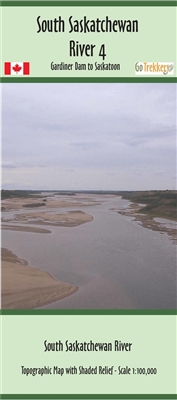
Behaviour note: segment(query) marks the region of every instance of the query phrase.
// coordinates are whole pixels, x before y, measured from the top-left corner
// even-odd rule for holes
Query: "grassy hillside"
[[[177,191],[173,191],[168,190],[164,191],[135,191],[119,192],[119,194],[121,194],[123,198],[131,201],[135,203],[147,204],[138,212],[148,214],[154,216],[166,218],[177,219]]]

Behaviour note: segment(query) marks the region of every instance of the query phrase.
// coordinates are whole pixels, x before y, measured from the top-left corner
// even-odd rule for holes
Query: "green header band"
[[[154,77],[156,78],[150,77],[128,77],[122,78],[124,77],[118,78],[114,77],[114,78],[105,77],[99,78],[94,77],[90,78],[78,78],[75,77],[71,78],[66,77],[64,78],[58,78],[42,77],[44,78],[36,77],[27,78],[25,77],[17,77],[13,78],[2,77],[0,80],[1,83],[177,83],[177,77]]]
[[[102,7],[109,6],[117,7],[121,6],[126,7],[160,7],[173,7],[177,6],[177,1],[122,1],[69,1],[22,1],[7,1],[3,0],[5,1],[1,1],[1,6],[12,7],[12,6],[16,7],[20,6],[21,7],[23,6],[28,7],[32,6],[33,7],[43,6],[50,7],[56,6],[63,7],[61,6],[68,7],[72,6],[81,7],[91,7],[98,6]]]
[[[3,309],[5,310],[0,310],[0,315],[54,315],[111,315],[164,315],[177,315],[177,311],[176,309],[172,310],[167,309],[165,310],[159,310],[155,309],[153,310],[127,310],[129,309],[121,310],[113,309],[109,310],[101,309],[87,309],[89,310],[81,309],[75,309],[77,310],[69,309],[39,309],[17,310],[7,310]]]
[[[29,395],[23,394],[18,394],[12,395],[8,394],[4,395],[2,393],[1,398],[2,399],[20,399],[18,400],[25,399],[41,399],[45,400],[62,399],[98,399],[102,400],[107,399],[136,399],[134,400],[143,399],[160,399],[177,399],[177,395],[169,394],[164,395],[160,394],[159,395],[151,394],[145,394],[147,395],[139,394],[109,394],[95,394],[91,395],[83,394],[73,394],[75,395],[67,394],[55,394],[51,395],[47,394],[27,394]]]

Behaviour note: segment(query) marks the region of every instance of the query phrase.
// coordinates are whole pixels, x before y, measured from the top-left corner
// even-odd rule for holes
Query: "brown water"
[[[107,308],[168,309],[176,308],[176,294],[177,290],[176,273],[176,246],[172,243],[167,235],[144,228],[130,218],[109,210],[111,208],[125,208],[129,202],[116,197],[102,198],[103,202],[101,205],[78,208],[93,215],[94,221],[80,226],[71,228],[61,227],[46,227],[52,230],[52,234],[40,234],[2,230],[2,246],[11,250],[21,258],[28,260],[29,264],[49,272],[57,279],[79,286],[79,290],[73,295],[44,307],[45,308]],[[11,217],[11,213],[4,213],[6,218]],[[69,206],[69,210],[75,209]],[[56,212],[62,212],[58,208]]]

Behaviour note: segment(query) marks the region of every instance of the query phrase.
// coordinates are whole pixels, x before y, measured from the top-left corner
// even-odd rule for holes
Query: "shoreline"
[[[51,233],[51,231],[47,229],[33,227],[29,227],[17,225],[9,225],[1,224],[1,229],[4,230],[19,231],[33,233]]]
[[[1,269],[2,284],[1,289],[1,305],[2,309],[28,309],[41,307],[66,297],[76,292],[79,288],[76,286],[61,282],[57,280],[49,273],[35,267],[29,266],[26,260],[21,259],[8,249],[2,248],[1,253],[2,262]]]
[[[159,218],[167,220],[167,218],[161,217],[157,216],[159,215],[154,215],[152,216],[148,214],[136,212],[143,210],[144,204],[143,206],[137,203],[135,203],[131,202],[129,206],[124,210],[113,210],[118,212],[119,214],[135,218],[132,220],[136,222],[141,226],[145,228],[157,231],[162,234],[165,233],[169,236],[170,240],[175,244],[177,244],[177,233],[175,228],[169,228],[164,225],[161,222],[155,221],[155,218]],[[168,220],[171,221],[176,222],[173,218]]]

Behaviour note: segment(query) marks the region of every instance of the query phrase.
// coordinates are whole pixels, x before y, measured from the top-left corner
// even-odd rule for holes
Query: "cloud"
[[[40,84],[3,84],[2,95],[2,157],[4,174],[3,179],[8,181],[13,170],[13,185],[22,187],[27,183],[32,188],[41,185],[51,190],[56,185],[58,189],[69,189],[76,185],[81,189],[90,189],[100,187],[118,190],[129,187],[146,188],[151,188],[151,181],[153,186],[159,187],[158,177],[159,171],[165,171],[161,176],[161,182],[162,188],[170,187],[175,185],[174,177],[176,169],[176,142],[175,119],[176,109],[175,84]]]
[[[161,171],[157,171],[156,174],[156,175],[160,175],[160,176],[165,174],[165,170],[159,170]]]
[[[88,150],[97,149],[103,147],[103,144],[100,142],[77,142],[73,143],[70,143],[69,146],[72,146],[77,148],[81,148],[83,150]]]
[[[8,162],[4,161],[2,163],[2,168],[7,169],[11,169],[16,168],[16,165],[14,163],[10,162],[6,161]]]

